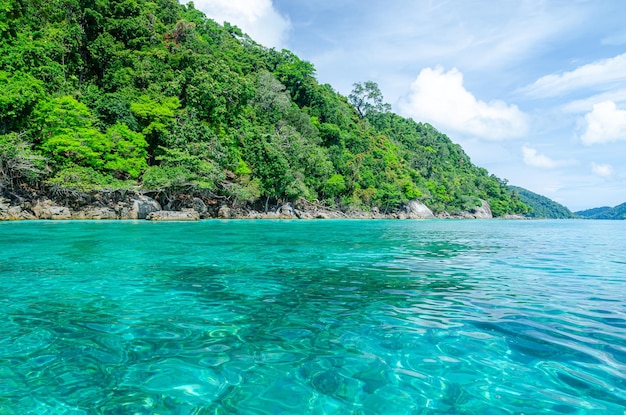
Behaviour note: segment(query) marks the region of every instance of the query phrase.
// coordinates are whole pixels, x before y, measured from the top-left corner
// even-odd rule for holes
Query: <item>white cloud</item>
[[[584,99],[576,100],[570,102],[561,107],[564,112],[569,113],[575,113],[588,112],[592,110],[594,105],[606,101],[614,101],[616,104],[626,102],[626,88],[621,89],[616,89],[592,96]]]
[[[536,149],[526,146],[522,146],[523,160],[525,164],[530,166],[545,169],[551,169],[563,166],[574,164],[572,161],[560,160],[554,160],[547,156],[539,153]]]
[[[582,142],[587,145],[626,140],[626,110],[618,109],[614,101],[606,101],[594,105],[593,110],[585,115],[584,120],[586,124],[585,132],[580,137]]]
[[[423,69],[412,84],[410,91],[404,98],[399,101],[399,108],[401,113],[418,121],[423,121],[431,123],[436,127],[443,130],[450,129],[479,138],[498,140],[522,136],[527,133],[527,116],[514,105],[508,105],[504,102],[499,100],[487,102],[479,100],[463,86],[463,74],[455,68],[447,72],[441,67]]]
[[[605,86],[609,86],[617,82],[626,80],[626,54],[622,54],[615,57],[598,61],[578,67],[574,70],[560,74],[553,74],[542,77],[531,85],[522,90],[530,96],[537,97],[551,97],[584,88],[594,87],[600,85]]]
[[[593,174],[603,177],[608,178],[612,176],[613,174],[613,167],[609,164],[597,164],[594,162],[592,162],[592,170]]]
[[[194,0],[194,5],[197,9],[202,11],[210,18],[221,24],[226,21],[241,28],[243,32],[248,34],[255,41],[265,46],[270,47],[282,48],[286,46],[287,37],[292,27],[290,20],[286,17],[278,13],[271,0]]]

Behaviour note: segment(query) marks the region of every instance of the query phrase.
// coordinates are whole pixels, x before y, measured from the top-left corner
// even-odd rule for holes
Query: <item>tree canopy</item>
[[[521,200],[532,209],[527,215],[527,216],[535,218],[567,219],[577,217],[568,208],[544,196],[532,192],[523,188],[514,186],[510,186],[512,192],[517,193]]]

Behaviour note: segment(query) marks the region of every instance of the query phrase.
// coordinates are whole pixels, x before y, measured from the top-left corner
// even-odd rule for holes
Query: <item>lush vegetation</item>
[[[626,203],[624,203],[614,207],[605,207],[595,208],[577,212],[576,213],[577,216],[584,219],[591,219],[614,220],[626,220]]]
[[[144,189],[169,199],[183,193],[227,199],[231,204],[274,203],[302,198],[339,208],[394,209],[407,200],[419,198],[435,211],[472,210],[482,198],[489,202],[495,215],[526,212],[530,209],[510,190],[506,182],[473,165],[461,148],[430,125],[393,115],[374,82],[357,83],[348,98],[336,93],[330,85],[317,83],[314,66],[286,50],[279,51],[262,47],[232,25],[220,26],[192,6],[179,4],[174,0],[0,0],[0,186],[13,193],[50,189],[89,192],[116,189]]]
[[[532,211],[526,214],[526,216],[534,218],[544,218],[561,219],[574,218],[575,216],[568,208],[544,196],[535,193],[523,188],[515,186],[510,186],[511,190],[517,194],[522,201],[524,203],[531,207]]]

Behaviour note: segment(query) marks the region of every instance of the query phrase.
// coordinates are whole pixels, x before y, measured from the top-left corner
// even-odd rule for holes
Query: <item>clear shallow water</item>
[[[98,413],[247,414],[625,414],[626,399],[626,222],[566,221],[205,221],[198,223],[102,222],[36,222],[0,223],[0,414],[94,414]]]

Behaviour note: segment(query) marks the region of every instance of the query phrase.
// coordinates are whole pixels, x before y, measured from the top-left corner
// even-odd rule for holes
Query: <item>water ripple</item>
[[[0,413],[79,414],[99,413],[410,414],[565,414],[602,413],[623,415],[626,401],[626,264],[620,257],[626,249],[626,224],[579,221],[431,221],[421,222],[375,221],[283,222],[209,221],[191,224],[25,222],[0,225],[0,288],[6,297],[0,299]]]

